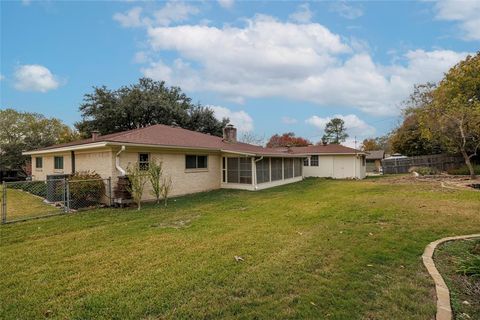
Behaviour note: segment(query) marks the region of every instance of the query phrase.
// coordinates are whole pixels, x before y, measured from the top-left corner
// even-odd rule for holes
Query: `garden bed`
[[[480,239],[460,240],[445,243],[437,247],[434,257],[435,264],[450,290],[451,303],[455,319],[480,319]]]

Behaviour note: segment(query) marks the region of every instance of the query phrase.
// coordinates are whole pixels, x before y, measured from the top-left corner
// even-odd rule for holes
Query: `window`
[[[318,155],[312,155],[310,159],[310,166],[319,166],[319,159]]]
[[[63,170],[64,166],[64,160],[63,156],[55,156],[54,159],[54,169],[59,170]]]
[[[302,159],[294,159],[294,176],[297,177],[302,176]]]
[[[270,159],[268,158],[264,158],[261,160],[256,162],[257,183],[262,183],[269,182],[270,180],[270,167],[269,169],[270,163]]]
[[[207,156],[201,155],[186,155],[186,169],[206,169],[208,166],[207,160]]]
[[[284,179],[294,178],[293,177],[293,159],[288,158],[284,158]]]
[[[282,171],[282,158],[271,158],[271,181],[273,181],[282,180],[283,176]]]
[[[43,158],[41,157],[37,157],[35,158],[36,164],[36,168],[39,169],[43,168]]]
[[[139,153],[139,169],[143,171],[145,171],[149,169],[149,154],[147,153]]]
[[[239,158],[235,157],[235,158],[228,157],[226,162],[227,166],[226,175],[227,183],[231,183],[252,184],[252,167],[251,158]]]
[[[309,158],[307,157],[303,159],[303,165],[305,166],[309,166]]]

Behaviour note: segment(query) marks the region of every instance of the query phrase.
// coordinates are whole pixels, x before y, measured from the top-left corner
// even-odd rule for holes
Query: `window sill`
[[[209,171],[208,168],[202,168],[200,169],[185,169],[185,173],[194,173],[207,172]]]
[[[44,170],[41,168],[36,168],[35,171],[37,172],[41,172]]]
[[[64,173],[64,170],[62,169],[54,169],[54,173]]]

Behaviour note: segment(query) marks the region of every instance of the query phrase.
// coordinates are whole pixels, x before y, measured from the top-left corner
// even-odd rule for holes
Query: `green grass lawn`
[[[32,217],[47,215],[52,214],[59,213],[63,210],[61,209],[45,203],[44,198],[34,195],[22,190],[10,188],[7,187],[7,221],[17,220]],[[3,187],[0,184],[0,202],[1,204]],[[30,182],[19,182],[16,184],[24,184]]]
[[[222,190],[179,198],[166,210],[152,205],[139,212],[132,209],[104,209],[2,226],[0,252],[1,269],[0,284],[0,319],[50,318],[55,319],[414,319],[433,319],[435,312],[435,298],[433,282],[422,266],[421,256],[427,243],[442,237],[480,232],[480,192],[441,189],[439,185],[424,182],[414,183],[393,178],[377,178],[360,181],[342,181],[309,179],[299,183],[257,192]],[[244,261],[236,262],[233,256],[242,256]]]

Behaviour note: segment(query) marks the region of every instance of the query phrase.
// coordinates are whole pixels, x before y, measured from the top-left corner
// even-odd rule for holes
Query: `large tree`
[[[283,147],[303,146],[307,146],[311,144],[311,142],[304,138],[300,137],[296,137],[294,133],[293,132],[289,132],[281,135],[277,134],[273,135],[269,140],[266,145],[268,148]]]
[[[416,156],[442,153],[444,150],[440,142],[434,139],[429,138],[424,135],[420,113],[433,101],[433,92],[437,85],[433,83],[427,83],[425,84],[415,85],[413,92],[403,103],[403,122],[391,133],[390,141],[393,151],[408,156]]]
[[[322,144],[339,144],[344,141],[348,138],[348,134],[346,133],[346,129],[345,124],[343,120],[339,118],[334,118],[326,124],[325,129],[324,128],[325,133],[322,138]]]
[[[444,149],[441,143],[437,140],[426,137],[422,132],[422,125],[419,116],[419,110],[411,111],[406,114],[401,125],[395,129],[390,140],[393,152],[408,156],[415,156],[437,154],[444,152]]]
[[[94,87],[93,93],[85,94],[83,102],[79,108],[82,115],[82,120],[74,125],[86,137],[90,136],[92,130],[98,130],[102,134],[106,134],[144,127],[155,124],[176,125],[188,129],[214,135],[221,136],[223,127],[228,123],[228,118],[221,121],[216,119],[212,110],[206,107],[192,103],[191,99],[177,87],[167,87],[163,81],[159,82],[148,78],[141,78],[138,83],[128,86],[124,86],[116,90],[111,90],[104,86],[100,87]]]
[[[25,169],[25,164],[29,156],[22,156],[22,152],[51,145],[54,144],[68,142],[78,138],[78,134],[59,120],[54,118],[49,118],[37,113],[20,112],[13,109],[0,110],[0,168],[9,169]]]
[[[452,153],[458,153],[462,155],[473,179],[476,176],[471,161],[472,158],[478,155],[480,146],[480,52],[473,56],[469,56],[450,69],[438,86],[432,93],[432,101],[423,108],[420,113],[423,129],[423,133],[426,138],[439,141],[444,147],[448,151]]]

